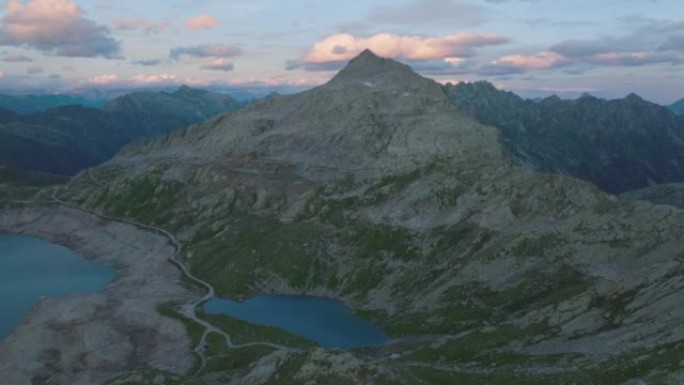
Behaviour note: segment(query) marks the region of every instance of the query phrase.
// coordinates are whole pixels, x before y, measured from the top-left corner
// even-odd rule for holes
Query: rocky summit
[[[111,383],[281,384],[682,384],[684,377],[684,211],[674,207],[621,201],[586,182],[566,176],[535,172],[520,163],[497,128],[482,124],[453,103],[445,88],[414,73],[409,67],[364,51],[327,84],[299,94],[259,100],[245,108],[126,149],[110,161],[76,176],[60,194],[72,203],[110,215],[158,226],[176,235],[183,247],[182,258],[194,275],[211,283],[222,298],[240,299],[263,293],[324,295],[344,300],[356,313],[382,327],[392,340],[385,348],[342,352],[308,347],[271,331],[249,327],[224,317],[213,318],[242,341],[272,341],[299,349],[285,350],[261,346],[240,350],[209,349],[202,372],[169,374],[157,367],[129,368]],[[198,325],[186,319],[187,333],[196,342],[199,338]]]

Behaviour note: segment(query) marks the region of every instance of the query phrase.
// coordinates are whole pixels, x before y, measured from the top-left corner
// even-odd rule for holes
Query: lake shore
[[[81,385],[102,383],[118,373],[144,366],[181,374],[189,370],[193,364],[189,339],[182,324],[175,320],[161,316],[156,309],[162,302],[189,302],[198,296],[178,283],[181,273],[168,260],[175,250],[164,236],[138,229],[131,225],[101,219],[81,211],[60,206],[41,207],[0,210],[0,232],[28,235],[64,246],[89,259],[109,264],[114,267],[117,276],[100,292],[44,299],[31,310],[9,336],[0,342],[0,378],[9,383],[47,383]]]

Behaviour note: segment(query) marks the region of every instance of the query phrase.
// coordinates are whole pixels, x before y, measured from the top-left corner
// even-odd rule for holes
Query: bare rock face
[[[76,210],[55,207],[28,209],[10,209],[0,211],[0,231],[25,234],[42,238],[68,247],[90,258],[113,265],[117,271],[116,277],[102,292],[43,299],[10,335],[0,342],[0,376],[6,384],[98,384],[123,371],[149,367],[184,375],[193,363],[184,326],[180,322],[161,316],[156,307],[168,302],[188,301],[194,295],[176,283],[181,275],[167,260],[174,250],[165,238],[139,230],[132,226],[110,221],[105,221]]]
[[[408,383],[500,382],[519,383],[525,379],[552,384],[574,381],[610,384],[651,378],[659,373],[674,376],[680,360],[663,360],[659,354],[684,355],[684,288],[679,278],[684,272],[684,212],[673,207],[620,201],[589,184],[569,177],[539,173],[523,168],[502,144],[497,129],[477,123],[454,105],[440,85],[417,75],[404,65],[364,52],[327,84],[297,95],[275,97],[128,150],[110,161],[73,179],[66,190],[73,202],[115,215],[163,226],[177,234],[186,248],[185,260],[195,274],[213,283],[221,296],[243,298],[259,293],[324,294],[339,298],[380,325],[396,340],[381,352],[343,354],[308,351],[294,358],[260,355],[253,369],[231,374],[249,376],[256,382],[284,375],[294,383],[312,382],[323,368],[345,362],[365,369],[346,371],[353,378],[369,378],[384,373],[384,361],[393,360],[386,377]],[[325,355],[324,364],[316,364],[318,355]]]

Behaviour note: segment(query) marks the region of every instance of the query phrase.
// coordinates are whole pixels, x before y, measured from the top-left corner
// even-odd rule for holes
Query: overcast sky
[[[632,91],[658,103],[669,103],[684,96],[684,0],[246,0],[0,0],[0,90],[18,89],[51,92],[87,88],[151,87],[186,84],[200,87],[314,85],[324,83],[351,58],[366,48],[412,65],[420,73],[442,82],[486,79],[501,87],[530,97],[555,93],[569,97],[585,91],[602,97],[621,97]]]

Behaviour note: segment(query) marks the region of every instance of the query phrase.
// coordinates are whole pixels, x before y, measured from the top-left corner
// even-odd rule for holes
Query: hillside
[[[684,253],[684,212],[671,207],[619,201],[585,182],[561,175],[543,174],[524,168],[507,150],[511,142],[495,128],[483,125],[455,106],[443,87],[414,73],[409,67],[364,51],[327,84],[304,93],[257,101],[244,109],[129,148],[106,163],[73,179],[62,194],[73,202],[109,214],[161,226],[177,235],[184,248],[184,258],[194,274],[212,283],[220,296],[239,300],[260,293],[324,295],[342,299],[358,313],[383,327],[395,343],[372,353],[313,350],[286,353],[267,350],[215,353],[202,377],[191,380],[210,384],[224,382],[259,384],[275,383],[526,384],[620,384],[641,380],[651,383],[674,383],[683,377],[680,361],[684,355]],[[132,376],[129,372],[114,383],[126,383]],[[632,97],[618,103],[644,104]],[[147,378],[147,371],[133,375]]]
[[[61,175],[73,175],[84,169],[100,163],[110,158],[125,145],[135,140],[157,136],[185,126],[205,120],[215,115],[240,108],[243,104],[227,96],[184,86],[174,93],[156,92],[140,92],[118,97],[100,109],[74,105],[62,106],[26,116],[19,116],[7,110],[0,111],[0,161],[18,169]]]
[[[669,106],[668,108],[676,114],[680,115],[684,115],[684,98],[683,98]]]
[[[684,181],[684,119],[679,119],[666,108],[646,101],[633,94],[618,100],[604,100],[587,95],[575,100],[563,100],[554,96],[537,102],[523,99],[513,93],[499,90],[486,81],[445,86],[446,92],[458,107],[474,116],[479,122],[498,128],[508,149],[525,164],[536,170],[570,175],[592,182],[604,191],[615,194],[646,187],[650,185]]]

